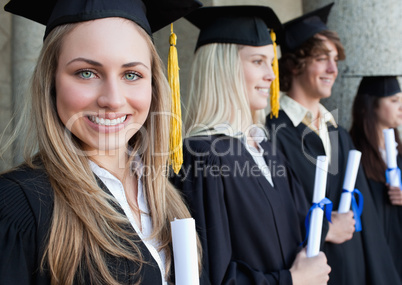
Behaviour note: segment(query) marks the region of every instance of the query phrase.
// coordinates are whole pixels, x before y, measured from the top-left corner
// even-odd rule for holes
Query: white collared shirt
[[[327,123],[329,123],[336,127],[338,126],[333,116],[322,104],[319,104],[319,118],[313,118],[312,112],[303,106],[299,103],[288,96],[284,94],[280,99],[280,104],[281,108],[287,115],[292,122],[296,128],[301,122],[305,124],[319,136],[323,144],[325,152],[329,162],[331,161],[331,143],[330,141]],[[314,121],[318,120],[318,129],[316,126]]]
[[[159,245],[159,241],[149,239],[153,229],[151,217],[149,215],[149,208],[144,194],[142,180],[143,169],[141,161],[137,156],[134,161],[137,167],[133,167],[138,177],[138,188],[137,201],[140,212],[142,230],[137,224],[127,200],[123,185],[120,180],[105,169],[100,167],[92,161],[89,161],[91,169],[102,181],[115,198],[123,210],[128,219],[138,235],[146,246],[157,263],[161,272],[162,282],[163,285],[167,285],[165,278],[165,255],[163,251],[156,251]]]
[[[254,161],[264,176],[273,188],[274,185],[272,177],[271,172],[263,156],[264,150],[260,144],[263,140],[267,140],[266,134],[261,128],[256,125],[251,125],[249,132],[249,138],[253,139],[257,146],[257,148],[248,144],[247,141],[247,137],[244,133],[240,132],[233,134],[233,132],[230,132],[229,124],[225,125],[224,124],[215,127],[214,129],[219,133],[229,136],[239,138],[247,150],[253,158]]]

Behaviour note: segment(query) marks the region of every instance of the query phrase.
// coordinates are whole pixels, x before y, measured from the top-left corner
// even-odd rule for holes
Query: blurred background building
[[[339,123],[349,129],[351,106],[361,77],[367,75],[402,75],[402,6],[399,0],[248,0],[201,0],[205,6],[236,5],[266,5],[274,9],[283,23],[305,13],[335,2],[328,20],[329,28],[338,32],[346,52],[346,60],[339,63],[339,73],[338,78],[333,88],[332,96],[323,102],[327,109],[337,114]],[[26,99],[29,82],[42,42],[44,27],[23,18],[9,14],[1,8],[0,13],[0,133],[3,134],[2,143],[11,135],[14,129],[13,123],[9,124],[11,118],[18,117],[23,103]],[[178,37],[177,46],[179,54],[181,88],[182,100],[186,101],[187,80],[198,32],[196,28],[185,20],[181,19],[175,23],[174,30]],[[154,41],[161,56],[166,64],[170,29],[168,26],[154,35]],[[16,149],[10,153],[6,153],[4,159],[0,161],[0,171],[6,169],[11,165],[10,161],[17,162],[20,158],[20,150]],[[8,0],[0,0],[0,6],[4,7]],[[24,137],[19,139],[24,142]]]

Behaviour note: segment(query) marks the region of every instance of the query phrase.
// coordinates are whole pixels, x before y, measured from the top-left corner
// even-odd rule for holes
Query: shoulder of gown
[[[46,278],[39,274],[39,266],[41,253],[46,235],[53,204],[53,198],[49,182],[43,168],[33,169],[26,166],[23,166],[10,172],[0,175],[0,252],[3,252],[0,256],[0,284],[47,284]]]

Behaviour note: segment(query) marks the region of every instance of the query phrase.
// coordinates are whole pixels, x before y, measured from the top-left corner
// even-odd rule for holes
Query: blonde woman
[[[159,169],[166,166],[168,149],[169,122],[163,115],[151,121],[152,114],[170,109],[170,93],[161,62],[151,39],[151,33],[199,6],[198,2],[190,0],[177,3],[165,1],[56,1],[50,4],[26,3],[16,0],[7,4],[4,9],[41,23],[47,23],[44,43],[32,80],[32,104],[30,118],[24,121],[29,124],[24,164],[0,176],[0,249],[0,284],[166,284],[172,280],[170,275],[172,262],[170,220],[191,216],[179,194],[160,172],[146,173],[144,169]],[[172,12],[163,20],[158,13],[160,8]]]
[[[303,222],[307,212],[306,201],[298,196],[302,191],[280,155],[269,153],[271,146],[264,140],[265,132],[260,126],[259,115],[267,105],[270,87],[275,76],[271,65],[274,59],[274,50],[268,28],[280,28],[279,20],[269,7],[259,6],[226,6],[200,8],[186,18],[200,29],[191,75],[190,88],[185,121],[188,138],[184,140],[184,161],[180,174],[173,178],[175,184],[183,193],[195,218],[203,248],[204,266],[212,284],[326,284],[330,270],[323,253],[307,260],[305,251],[300,245],[302,241]]]

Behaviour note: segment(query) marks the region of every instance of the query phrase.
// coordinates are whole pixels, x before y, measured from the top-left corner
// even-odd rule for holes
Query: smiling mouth
[[[321,78],[321,80],[327,83],[331,83],[333,81],[331,79],[325,78]]]
[[[88,116],[88,119],[92,122],[99,125],[106,126],[114,126],[122,123],[126,120],[127,116],[128,115],[124,115],[124,116],[114,119],[108,119],[100,118],[96,116]]]
[[[266,93],[268,94],[270,89],[268,88],[258,88],[257,86],[256,90],[261,92]]]

